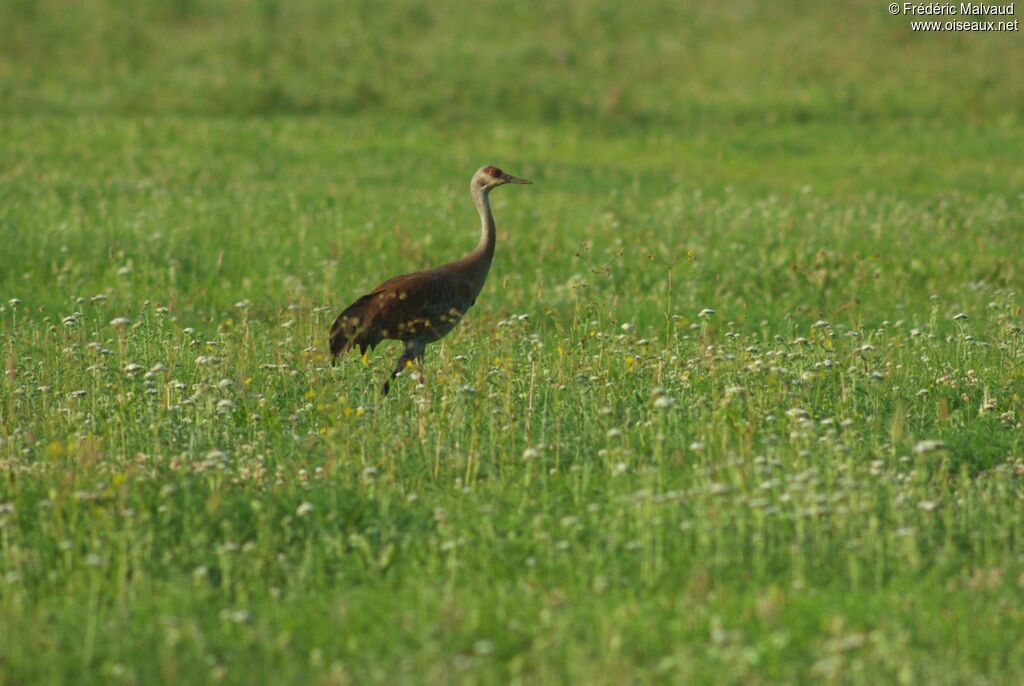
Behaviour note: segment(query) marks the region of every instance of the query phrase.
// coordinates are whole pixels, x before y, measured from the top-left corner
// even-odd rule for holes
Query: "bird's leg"
[[[411,361],[416,363],[417,369],[416,374],[418,385],[422,386],[426,385],[423,369],[423,356],[425,351],[426,343],[415,342],[411,342],[407,348],[405,354],[409,357]]]
[[[407,353],[403,353],[399,358],[394,369],[387,380],[383,384],[381,392],[382,397],[388,394],[390,386],[390,381],[398,377],[404,370],[410,358],[407,357]]]
[[[425,375],[423,369],[423,356],[424,352],[422,348],[413,360],[416,364],[417,368],[416,376],[418,385],[422,386],[426,386]]]
[[[415,361],[420,362],[426,345],[416,341],[409,341],[403,353],[399,358],[394,369],[389,377],[382,386],[381,395],[386,396],[389,390],[391,380],[396,378],[409,366]]]

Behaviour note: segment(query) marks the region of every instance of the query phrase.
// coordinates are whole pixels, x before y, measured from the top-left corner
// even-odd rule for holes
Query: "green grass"
[[[1019,34],[915,34],[875,3],[678,4],[573,3],[572,9],[507,3],[89,2],[0,4],[0,582],[0,683],[1005,683],[1024,681],[1024,316],[1021,311],[1024,183]],[[385,401],[375,394],[398,352],[394,343],[331,368],[325,331],[338,310],[382,278],[456,257],[474,245],[478,223],[466,189],[473,169],[491,162],[536,183],[494,192],[499,244],[489,283],[462,326],[426,354],[427,387],[401,377]]]

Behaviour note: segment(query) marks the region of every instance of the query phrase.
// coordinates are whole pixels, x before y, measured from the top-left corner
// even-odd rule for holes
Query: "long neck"
[[[474,183],[471,188],[471,193],[481,219],[481,231],[480,240],[477,247],[466,257],[474,262],[482,261],[486,270],[494,256],[496,236],[495,224],[489,202],[489,190]]]

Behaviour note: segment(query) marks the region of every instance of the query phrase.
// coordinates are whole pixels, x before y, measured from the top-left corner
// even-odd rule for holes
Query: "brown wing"
[[[370,294],[372,300],[368,306],[369,318],[372,322],[371,328],[379,333],[381,337],[405,340],[424,336],[433,339],[440,338],[449,332],[474,302],[476,293],[468,281],[432,270],[396,277],[383,283]]]
[[[380,341],[380,337],[372,329],[369,318],[373,294],[362,296],[345,309],[336,319],[331,328],[330,335],[330,347],[333,363],[340,354],[344,354],[347,350],[355,346],[359,346],[361,354],[365,354],[367,348],[373,349]]]
[[[396,339],[405,341],[418,338],[435,341],[447,334],[474,303],[477,292],[470,282],[449,271],[441,270],[429,270],[398,276],[383,282],[369,293],[356,300],[337,317],[330,331],[330,347],[333,359],[357,345],[364,354],[368,348],[372,350],[383,339]]]

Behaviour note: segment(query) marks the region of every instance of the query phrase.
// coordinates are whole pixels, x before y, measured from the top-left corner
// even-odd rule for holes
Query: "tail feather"
[[[354,346],[359,346],[361,353],[365,353],[368,347],[375,347],[371,340],[370,323],[366,321],[367,307],[371,299],[371,295],[364,295],[347,307],[337,318],[331,327],[330,336],[330,349],[332,357],[332,364],[336,363],[337,357],[345,353]]]

